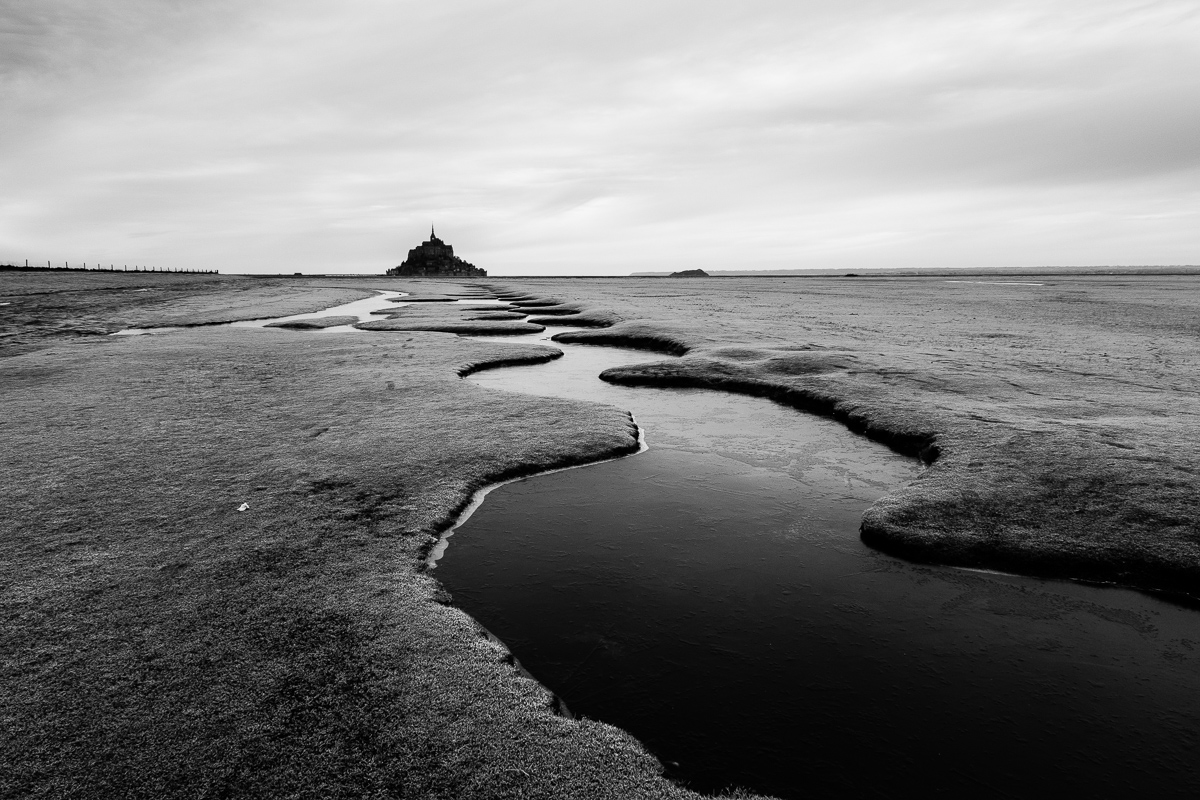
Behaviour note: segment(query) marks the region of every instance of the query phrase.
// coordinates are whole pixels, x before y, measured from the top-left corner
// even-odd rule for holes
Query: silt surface
[[[462,606],[504,641],[525,667],[579,713],[619,725],[639,737],[688,786],[711,793],[737,784],[784,797],[885,794],[899,784],[946,796],[1085,790],[1100,797],[1198,786],[1189,753],[1197,730],[1195,611],[1130,591],[972,570],[924,566],[871,549],[857,535],[864,508],[919,476],[922,466],[833,422],[760,398],[709,390],[626,387],[596,380],[603,369],[662,358],[643,351],[565,344],[563,360],[476,373],[470,380],[498,390],[597,400],[632,410],[650,448],[641,455],[510,484],[494,492],[454,534],[434,573]]]

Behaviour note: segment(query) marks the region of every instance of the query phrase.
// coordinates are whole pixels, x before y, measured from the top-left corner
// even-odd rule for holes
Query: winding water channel
[[[919,465],[828,421],[759,399],[709,391],[612,386],[595,377],[605,368],[664,356],[614,348],[559,344],[566,356],[552,363],[479,372],[468,379],[488,388],[603,402],[633,411],[650,447],[638,456],[519,481],[496,489],[453,535],[435,573],[462,607],[508,645],[526,669],[565,700],[572,712],[616,724],[637,736],[665,763],[671,776],[707,793],[738,785],[784,797],[934,794],[975,796],[1193,794],[1200,789],[1196,749],[1200,718],[1200,619],[1194,611],[1126,590],[910,564],[866,548],[857,537],[861,512],[875,499],[917,473]],[[562,328],[503,341],[543,341]]]
[[[605,367],[664,358],[635,350],[562,344],[564,358],[545,364],[484,371],[468,378],[486,388],[601,402],[633,411],[650,447],[634,457],[529,478],[497,488],[451,536],[434,570],[462,607],[508,645],[527,671],[565,700],[572,713],[611,722],[633,733],[663,761],[670,776],[706,793],[739,786],[784,797],[933,795],[994,797],[1051,795],[1107,797],[1200,795],[1200,614],[1136,592],[990,573],[915,565],[869,550],[858,539],[858,521],[866,505],[916,474],[921,467],[833,423],[759,399],[701,390],[618,387],[596,379]],[[554,328],[540,334],[479,340],[546,343]],[[351,310],[362,315],[388,301],[381,296]],[[352,328],[277,334],[320,335]]]

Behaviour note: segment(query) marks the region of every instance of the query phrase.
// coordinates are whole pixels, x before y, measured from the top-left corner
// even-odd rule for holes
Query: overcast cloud
[[[1200,263],[1200,5],[1188,2],[941,2],[761,0],[746,2],[476,2],[148,0],[0,0],[0,260],[142,263],[238,272],[381,272],[426,236],[431,222],[460,255],[495,274],[610,274],[681,268],[743,269]]]

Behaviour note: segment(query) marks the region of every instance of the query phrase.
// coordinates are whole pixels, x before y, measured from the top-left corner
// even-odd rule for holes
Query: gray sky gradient
[[[565,3],[263,0],[0,0],[0,260],[142,263],[244,272],[377,272],[397,263],[435,224],[461,255],[495,274],[618,274],[646,270],[1000,266],[1200,263],[1200,4],[1186,2],[774,0]]]

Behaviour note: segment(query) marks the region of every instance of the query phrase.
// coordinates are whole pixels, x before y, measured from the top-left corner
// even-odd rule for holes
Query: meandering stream
[[[561,343],[565,358],[546,364],[485,371],[468,378],[489,388],[604,402],[633,411],[650,449],[630,458],[528,479],[499,488],[454,534],[435,572],[461,606],[507,644],[528,671],[563,698],[572,712],[613,723],[635,734],[665,762],[670,775],[708,793],[738,785],[784,797],[924,794],[1003,796],[1035,793],[1110,796],[1200,790],[1195,754],[1200,708],[1200,617],[1193,611],[1130,591],[907,563],[873,551],[858,541],[858,520],[869,503],[918,472],[917,464],[827,421],[760,399],[709,391],[611,386],[595,377],[608,366],[661,359],[663,355]],[[562,328],[505,342],[544,340]]]
[[[610,386],[595,377],[609,366],[664,358],[657,354],[563,343],[564,358],[545,364],[484,371],[468,378],[488,388],[603,402],[633,411],[650,448],[637,456],[522,480],[499,488],[455,531],[434,572],[462,607],[506,643],[529,672],[565,700],[572,712],[622,726],[663,760],[669,775],[707,793],[739,785],[783,797],[929,795],[1197,796],[1200,790],[1195,754],[1200,734],[1200,614],[1130,591],[907,563],[871,550],[858,541],[858,521],[865,506],[916,474],[920,466],[833,423],[758,399],[708,391]],[[389,301],[381,296],[320,313],[366,315]],[[498,341],[544,342],[561,327]]]

